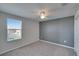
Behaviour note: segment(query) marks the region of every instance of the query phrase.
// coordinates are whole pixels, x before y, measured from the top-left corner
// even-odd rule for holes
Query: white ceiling
[[[13,4],[9,3],[11,4],[6,3],[2,4],[4,3],[0,3],[0,11],[8,13],[15,15],[22,16],[20,17],[30,18],[30,19],[39,21],[52,20],[58,18],[66,17],[69,16],[73,16],[76,12],[79,6],[79,4],[73,3],[61,4],[63,3],[14,3],[16,4],[12,3]],[[41,18],[40,20],[39,13],[42,9],[48,10],[47,11],[48,15],[47,18],[42,20]]]

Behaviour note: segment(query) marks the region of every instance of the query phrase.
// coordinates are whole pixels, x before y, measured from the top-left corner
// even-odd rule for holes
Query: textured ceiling
[[[78,8],[79,4],[73,4],[75,3],[71,4],[73,3],[67,4],[69,3],[66,4],[65,2],[64,4],[60,3],[18,3],[12,4],[14,3],[10,4],[12,3],[9,4],[5,3],[4,4],[0,4],[0,11],[8,13],[15,15],[21,16],[26,18],[30,18],[30,19],[39,21],[52,20],[58,18],[66,17],[69,16],[73,16],[76,12]],[[40,19],[39,14],[39,13],[42,9],[46,10],[47,14],[47,15],[46,19]]]

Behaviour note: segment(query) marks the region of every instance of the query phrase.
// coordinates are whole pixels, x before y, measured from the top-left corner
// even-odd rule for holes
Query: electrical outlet
[[[65,44],[67,41],[64,41]]]

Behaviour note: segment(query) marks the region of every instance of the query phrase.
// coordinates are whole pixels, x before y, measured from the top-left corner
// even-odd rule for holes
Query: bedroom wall
[[[40,38],[41,40],[45,40],[56,43],[68,46],[73,47],[74,47],[74,17],[72,16],[68,17],[67,17],[59,19],[52,20],[41,22],[40,23]]]
[[[78,56],[79,56],[79,9],[78,9],[75,15],[74,22],[74,48]]]
[[[17,16],[5,13],[1,12],[0,13],[0,54],[5,53],[6,52],[17,48],[31,43],[39,40],[39,23],[36,21],[30,19]],[[18,40],[10,42],[7,41],[7,29],[6,22],[7,18],[11,18],[19,20],[22,20],[22,39],[20,40]]]

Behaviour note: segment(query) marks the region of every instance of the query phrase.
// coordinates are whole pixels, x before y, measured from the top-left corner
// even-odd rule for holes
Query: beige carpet
[[[72,49],[59,46],[53,44],[47,43],[43,41],[38,41],[38,42],[31,44],[27,46],[22,47],[12,51],[8,52],[2,55],[5,56],[73,56],[74,54],[74,50]]]

